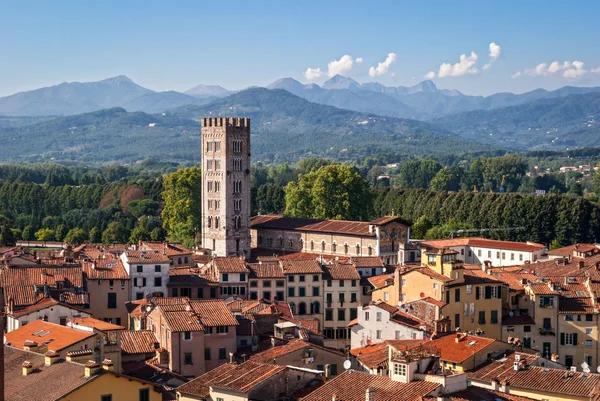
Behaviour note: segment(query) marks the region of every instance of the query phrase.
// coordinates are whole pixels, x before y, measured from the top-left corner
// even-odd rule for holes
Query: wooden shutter
[[[565,345],[565,335],[564,333],[560,333],[560,345]]]

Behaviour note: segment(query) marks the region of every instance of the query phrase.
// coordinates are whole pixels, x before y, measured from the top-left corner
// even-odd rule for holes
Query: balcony
[[[555,336],[556,334],[554,329],[550,327],[541,327],[543,328],[539,328],[539,331],[540,335],[550,335]]]

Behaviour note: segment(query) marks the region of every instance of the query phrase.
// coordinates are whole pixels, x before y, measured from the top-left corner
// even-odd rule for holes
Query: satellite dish
[[[384,266],[382,270],[383,272],[384,274],[386,272],[386,268]]]
[[[350,369],[351,365],[351,364],[350,360],[345,360],[343,364],[344,369],[346,369],[346,370]]]
[[[597,372],[600,373],[600,366],[597,367]]]
[[[580,365],[582,369],[589,369],[589,366],[585,361]]]
[[[515,316],[514,315],[514,314],[511,310],[509,313],[510,318],[511,317]]]

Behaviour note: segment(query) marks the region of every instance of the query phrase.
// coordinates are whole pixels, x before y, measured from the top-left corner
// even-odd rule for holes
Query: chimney
[[[24,345],[23,349],[26,351],[36,352],[38,349],[38,343],[34,341],[30,340],[26,340],[24,343]]]
[[[325,373],[325,377],[328,378],[330,377],[330,364],[326,364],[324,368]]]
[[[375,401],[375,390],[373,386],[370,386],[370,387],[366,389],[365,397],[365,401]]]
[[[54,364],[60,359],[60,354],[57,352],[53,351],[49,351],[44,354],[45,360],[45,366],[50,366]]]
[[[28,361],[24,361],[22,364],[22,374],[23,376],[27,376],[33,372],[33,365],[32,363]]]
[[[169,362],[169,354],[168,350],[162,347],[161,347],[157,349],[156,350],[156,357],[158,360],[158,364],[161,365],[167,365]]]
[[[229,363],[231,363],[232,365],[233,361],[233,356],[234,356],[233,352],[229,352]]]
[[[109,359],[104,359],[102,363],[102,369],[106,370],[107,371],[113,371],[115,370],[114,363]]]
[[[100,365],[94,361],[93,360],[89,360],[84,366],[84,375],[87,379],[88,378],[96,374],[100,369]]]
[[[93,352],[95,352],[91,349],[87,349],[83,350],[76,350],[67,352],[66,357],[67,362],[85,363],[83,362],[88,361],[90,357],[93,357]]]

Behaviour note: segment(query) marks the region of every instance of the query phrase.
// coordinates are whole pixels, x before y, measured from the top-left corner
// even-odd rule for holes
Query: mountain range
[[[193,162],[198,158],[199,128],[198,119],[207,116],[244,116],[253,118],[253,159],[267,161],[293,161],[303,157],[318,156],[346,160],[380,152],[390,152],[409,155],[495,150],[521,151],[535,149],[563,149],[597,145],[600,135],[600,88],[565,87],[555,91],[537,90],[522,94],[500,93],[485,97],[464,95],[458,91],[438,89],[432,81],[424,81],[410,87],[387,87],[377,83],[359,83],[347,77],[334,76],[322,85],[304,84],[290,78],[279,79],[265,88],[251,88],[240,91],[230,91],[219,86],[200,85],[183,93],[174,91],[158,92],[139,86],[124,75],[97,82],[81,83],[66,83],[0,98],[0,160],[22,161],[72,160],[90,162],[132,162],[148,157]]]

